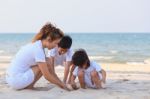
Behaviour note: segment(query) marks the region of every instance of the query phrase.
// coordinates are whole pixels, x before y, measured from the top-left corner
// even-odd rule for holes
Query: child
[[[71,64],[73,52],[71,48],[72,42],[72,40],[70,36],[65,36],[59,41],[61,42],[59,42],[57,47],[52,49],[48,51],[48,55],[49,59],[51,62],[52,69],[53,69],[55,73],[54,66],[56,66],[60,65],[65,67],[64,74],[63,82],[66,83],[67,83],[67,79],[68,77],[69,71]]]
[[[73,89],[77,89],[77,87],[75,83],[75,78],[78,77],[81,88],[84,88],[85,90],[86,87],[99,89],[100,88],[104,88],[104,84],[106,79],[106,73],[96,62],[90,61],[86,52],[84,51],[86,50],[81,49],[77,51],[76,51],[73,56],[72,59],[73,64],[76,66],[73,72],[73,74],[71,78],[71,84]]]

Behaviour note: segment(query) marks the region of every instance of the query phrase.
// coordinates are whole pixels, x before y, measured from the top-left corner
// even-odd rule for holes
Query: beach
[[[0,61],[0,99],[28,99],[26,98],[33,99],[93,99],[120,99],[150,99],[150,64],[130,64],[110,63],[101,63],[102,68],[103,68],[107,71],[106,89],[81,89],[81,88],[77,90],[69,91],[64,90],[48,82],[43,78],[40,79],[35,86],[35,90],[20,90],[18,91],[13,89],[8,86],[5,80],[5,71],[7,67],[8,67],[10,63],[10,59],[9,57],[5,57],[1,63]],[[56,67],[56,69],[58,76],[62,79],[63,77],[63,72],[64,68],[60,66]],[[79,84],[77,79],[76,82]]]
[[[150,99],[150,12],[150,0],[0,0],[0,75],[0,99]],[[68,81],[72,72],[74,76],[77,86],[75,86],[73,81]],[[68,67],[73,65],[74,65],[78,68],[73,69]],[[74,80],[73,75],[70,80]],[[20,89],[22,90],[16,90],[12,88]],[[105,81],[105,73],[106,75],[106,84]],[[73,90],[72,85],[76,90]],[[81,83],[82,88],[79,87]],[[79,83],[78,76],[80,80]],[[103,88],[97,89],[99,87]],[[93,88],[86,88],[91,87]]]
[[[70,34],[73,39],[73,43],[72,48],[74,51],[79,48],[84,48],[88,54],[90,59],[96,61],[102,68],[106,70],[107,74],[106,89],[81,89],[70,91],[66,91],[52,84],[47,81],[42,77],[36,84],[34,90],[14,90],[8,86],[5,80],[5,72],[14,56],[21,47],[22,46],[28,43],[30,43],[34,35],[35,34],[0,34],[1,38],[0,39],[0,46],[0,99],[25,99],[29,98],[36,99],[78,99],[76,98],[83,99],[112,99],[150,99],[150,59],[149,48],[150,50],[149,44],[150,34],[93,34]],[[61,80],[63,79],[63,74],[64,68],[59,66],[56,68],[56,72]],[[79,86],[78,79],[76,81]]]

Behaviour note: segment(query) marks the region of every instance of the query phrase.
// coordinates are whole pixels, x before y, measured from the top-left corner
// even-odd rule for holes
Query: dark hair
[[[58,28],[57,28],[53,25],[50,23],[48,23],[43,26],[38,34],[36,34],[32,41],[33,42],[37,41],[38,40],[42,40],[48,38],[46,37],[50,37],[51,41],[58,39],[63,37],[64,33]]]
[[[73,64],[82,68],[85,63],[87,62],[87,67],[91,66],[90,65],[90,61],[88,56],[85,50],[84,49],[80,49],[76,51],[75,51],[74,55],[73,53],[72,60]]]
[[[66,35],[65,36],[64,35],[58,44],[58,47],[65,48],[65,49],[69,49],[71,47],[72,43],[72,38],[70,36]]]

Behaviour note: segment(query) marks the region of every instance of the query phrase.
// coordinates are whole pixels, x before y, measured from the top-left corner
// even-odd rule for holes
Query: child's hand
[[[65,85],[67,84],[63,84],[62,88],[68,91],[72,91]]]
[[[77,84],[71,84],[72,88],[75,90],[80,89],[75,85]]]
[[[68,91],[72,91],[66,86],[64,89]]]

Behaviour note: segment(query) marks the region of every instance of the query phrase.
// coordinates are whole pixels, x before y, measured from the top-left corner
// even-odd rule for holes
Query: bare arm
[[[50,57],[47,59],[49,59],[52,71],[55,73],[54,62],[55,57],[54,59],[54,57]]]
[[[70,68],[71,62],[72,61],[67,61],[65,64],[64,77],[63,82],[66,83],[68,76]]]
[[[76,76],[72,75],[71,78],[71,85],[73,89],[77,90],[79,88],[75,85],[77,84],[75,82]]]
[[[55,84],[62,88],[63,88],[67,87],[60,81],[51,73],[50,72],[48,68],[47,63],[41,62],[38,63],[39,69],[40,69],[42,73],[45,78],[46,79],[50,82]]]
[[[69,78],[68,82],[70,85],[71,81],[71,78],[73,74],[74,68],[75,70],[75,65],[73,64],[72,63],[71,68]]]

